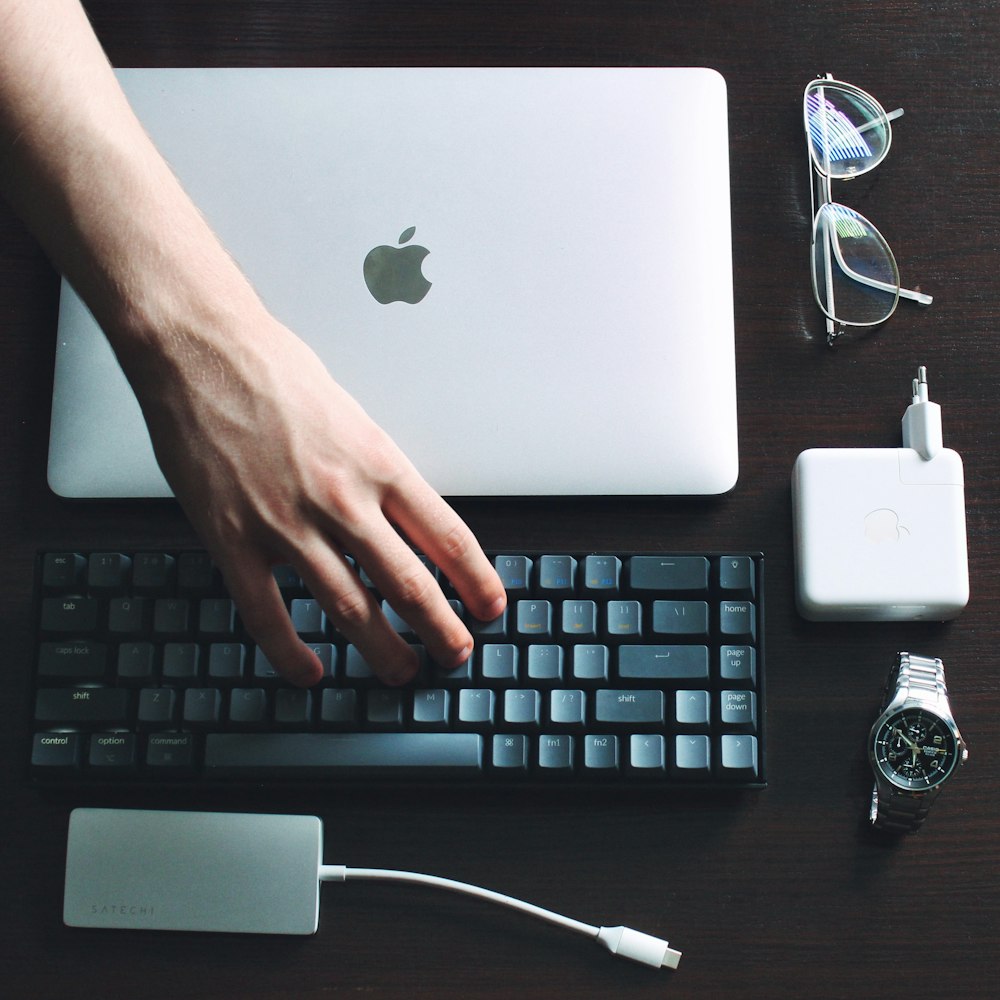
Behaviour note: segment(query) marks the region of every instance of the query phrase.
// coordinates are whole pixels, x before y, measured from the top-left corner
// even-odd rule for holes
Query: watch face
[[[908,709],[892,714],[877,730],[872,748],[874,764],[892,784],[905,790],[924,791],[943,782],[955,767],[958,751],[956,739],[944,721],[938,716],[921,709]]]

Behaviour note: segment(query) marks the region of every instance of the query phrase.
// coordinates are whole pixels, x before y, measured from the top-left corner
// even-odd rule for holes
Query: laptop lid
[[[230,69],[120,69],[123,88],[154,140],[272,312],[319,352],[332,374],[391,435],[440,494],[455,496],[719,494],[733,487],[738,473],[726,84],[715,71],[694,68],[562,69]],[[76,293],[64,283],[61,295],[48,476],[53,491],[68,498],[168,496],[138,405],[106,340]]]

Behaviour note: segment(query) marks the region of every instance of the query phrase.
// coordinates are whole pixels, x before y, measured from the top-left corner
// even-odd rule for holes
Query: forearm
[[[183,348],[183,340],[196,328],[201,336],[230,327],[224,319],[262,308],[250,288],[154,147],[129,106],[77,0],[0,0],[0,182],[4,192],[58,267],[70,279],[102,325],[127,369],[140,358],[168,356]]]
[[[227,580],[248,631],[283,674],[300,684],[315,684],[323,674],[320,662],[296,634],[271,571],[276,562],[291,562],[340,630],[383,678],[399,684],[414,676],[416,656],[386,619],[343,552],[354,554],[390,605],[411,624],[433,662],[450,667],[470,656],[473,638],[400,531],[441,568],[472,615],[491,620],[506,603],[501,582],[469,531],[355,401],[334,382],[313,351],[268,313],[142,130],[76,0],[0,0],[0,190],[11,200],[58,267],[74,285],[106,332],[139,399],[162,470]]]

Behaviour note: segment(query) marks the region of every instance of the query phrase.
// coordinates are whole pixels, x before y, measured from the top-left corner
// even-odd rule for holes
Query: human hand
[[[295,633],[271,571],[276,563],[291,563],[338,629],[356,645],[378,676],[390,683],[405,683],[417,669],[415,654],[394,631],[342,553],[351,552],[395,610],[422,639],[430,657],[442,667],[454,667],[470,654],[473,640],[432,576],[400,536],[399,530],[446,574],[472,616],[491,620],[505,606],[504,588],[470,532],[354,400],[336,384],[307,346],[269,314],[159,154],[129,106],[81,6],[68,0],[0,1],[5,40],[0,49],[0,187],[89,306],[112,344],[143,409],[161,468],[226,580],[249,633],[277,669],[296,684],[311,685],[322,677],[320,662]]]
[[[400,531],[446,575],[471,615],[488,621],[501,613],[506,600],[502,584],[466,524],[428,485],[392,441],[331,377],[310,348],[260,308],[250,305],[250,315],[202,324],[196,334],[172,336],[165,350],[138,355],[128,367],[164,474],[224,576],[248,632],[283,677],[305,687],[323,676],[318,659],[296,635],[271,571],[276,563],[292,564],[337,629],[359,649],[378,677],[390,684],[406,683],[417,669],[416,655],[391,626],[343,553],[354,555],[382,595],[422,640],[431,659],[446,669],[459,665],[472,653],[472,636],[450,607],[438,583],[402,537]]]

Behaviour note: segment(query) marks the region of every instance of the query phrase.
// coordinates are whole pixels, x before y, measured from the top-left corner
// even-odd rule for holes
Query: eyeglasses
[[[827,342],[831,344],[851,327],[872,327],[885,321],[895,312],[900,296],[926,306],[932,302],[932,296],[902,288],[895,259],[885,239],[870,221],[855,211],[832,200],[831,181],[852,179],[874,169],[888,154],[892,137],[891,121],[903,115],[902,108],[888,113],[873,97],[857,87],[834,79],[830,74],[810,82],[805,89],[803,107],[805,130],[810,159],[810,185],[813,215],[811,266],[813,288],[817,303],[826,317]]]

